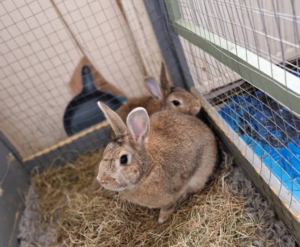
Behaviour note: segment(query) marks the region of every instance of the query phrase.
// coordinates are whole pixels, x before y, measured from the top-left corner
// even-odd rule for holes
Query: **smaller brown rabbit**
[[[168,81],[164,64],[162,63],[161,67],[161,71],[160,78],[161,88],[155,79],[151,77],[147,77],[144,81],[152,96],[144,96],[137,98],[130,99],[122,106],[117,110],[118,115],[125,121],[128,115],[134,108],[141,107],[145,108],[147,111],[149,116],[158,111],[165,109],[173,109],[185,113],[192,115],[196,115],[200,111],[201,107],[200,102],[194,95],[187,91],[181,88],[177,87],[171,87]]]
[[[219,162],[218,157],[218,147],[216,139],[214,135],[207,125],[197,118],[177,111],[167,110],[160,111],[153,114],[150,119],[147,112],[144,108],[139,107],[131,111],[127,118],[127,127],[121,118],[116,113],[103,103],[98,102],[99,107],[102,109],[115,134],[116,138],[109,143],[104,151],[103,158],[99,166],[97,179],[104,188],[114,191],[119,191],[125,200],[150,208],[160,208],[159,223],[164,222],[173,212],[178,202],[184,199],[187,194],[200,191],[211,178],[214,172],[214,169]]]

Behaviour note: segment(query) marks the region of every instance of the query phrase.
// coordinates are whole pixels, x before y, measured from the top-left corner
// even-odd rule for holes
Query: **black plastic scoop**
[[[70,136],[105,120],[105,117],[102,112],[98,107],[97,102],[100,101],[108,105],[111,109],[116,110],[122,105],[122,101],[126,101],[126,97],[121,99],[114,95],[108,92],[103,92],[99,90],[95,87],[93,76],[90,67],[84,64],[81,71],[81,75],[83,84],[83,88],[80,94],[73,98],[71,102],[67,106],[63,119],[64,125],[65,130],[68,136]]]

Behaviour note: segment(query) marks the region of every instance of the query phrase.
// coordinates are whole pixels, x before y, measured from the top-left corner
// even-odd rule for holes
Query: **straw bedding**
[[[101,189],[95,181],[96,170],[102,155],[102,151],[79,157],[74,163],[69,163],[63,167],[53,167],[40,174],[36,172],[32,174],[32,185],[27,195],[25,212],[20,225],[20,234],[21,246],[25,247],[30,246],[140,246],[288,246],[296,246],[295,240],[286,230],[282,222],[277,220],[268,205],[246,177],[238,166],[226,166],[221,176],[206,188],[202,193],[191,195],[178,209],[168,221],[161,225],[157,223],[159,210],[149,209],[123,201],[117,193]]]

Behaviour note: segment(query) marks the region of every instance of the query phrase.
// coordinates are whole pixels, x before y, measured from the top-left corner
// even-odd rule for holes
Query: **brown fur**
[[[142,96],[142,97],[130,99],[127,102],[127,103],[122,106],[116,111],[123,121],[126,122],[126,119],[129,113],[134,109],[138,107],[142,107],[146,109],[149,115],[150,116],[156,112],[161,110],[162,108],[162,103],[157,99],[151,96]]]
[[[200,110],[200,102],[194,95],[187,91],[181,88],[177,87],[171,87],[168,81],[164,65],[162,62],[160,80],[160,84],[161,98],[155,97],[155,95],[151,96],[144,96],[137,98],[130,99],[122,106],[117,110],[118,114],[122,119],[125,122],[128,115],[134,108],[141,107],[145,108],[150,116],[156,112],[166,109],[172,110],[171,109],[175,110],[192,115],[196,115]],[[176,106],[171,102],[175,100],[181,102],[180,106]],[[114,132],[111,132],[111,139],[115,138]]]
[[[136,141],[129,126],[131,122],[128,122],[126,130],[124,122],[120,119],[113,122],[112,125],[113,129],[122,129],[123,133],[117,135],[117,138],[108,145],[104,152],[104,157],[99,166],[98,180],[106,189],[119,191],[127,201],[151,208],[161,208],[159,222],[165,221],[174,210],[177,203],[183,199],[187,194],[200,191],[205,185],[212,173],[217,160],[217,143],[215,137],[210,129],[200,120],[195,117],[175,111],[164,110],[153,114],[150,119],[150,130],[149,134],[145,136],[145,141]],[[131,158],[128,164],[123,166],[118,164],[120,158],[125,153]],[[112,112],[112,111],[105,106],[105,112]],[[143,114],[138,112],[140,108],[133,111],[138,114]],[[114,126],[122,126],[117,128]],[[109,119],[108,113],[106,114]]]

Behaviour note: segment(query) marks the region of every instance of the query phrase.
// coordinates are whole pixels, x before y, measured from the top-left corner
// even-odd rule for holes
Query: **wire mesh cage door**
[[[162,56],[146,10],[142,0],[135,1],[134,7],[131,1],[82,1],[78,0],[66,1],[54,0],[36,1],[14,1],[0,1],[0,30],[1,34],[0,43],[0,75],[1,129],[5,135],[15,147],[21,159],[26,163],[38,157],[43,158],[28,167],[30,169],[35,166],[49,163],[66,149],[84,153],[103,146],[107,137],[102,130],[107,124],[102,113],[95,102],[99,100],[104,101],[115,110],[129,98],[149,94],[143,82],[146,75],[150,75],[158,78]]]
[[[300,69],[299,65],[300,31],[300,2],[294,1],[254,1],[222,0],[218,1],[210,0],[199,1],[195,0],[166,0],[163,5],[164,13],[168,18],[167,25],[169,30],[173,30],[179,35],[184,52],[195,86],[195,91],[199,96],[203,106],[221,135],[237,148],[240,155],[244,156],[251,166],[246,169],[260,190],[276,208],[276,212],[289,212],[281,214],[290,229],[299,240],[300,222],[300,113]]]

